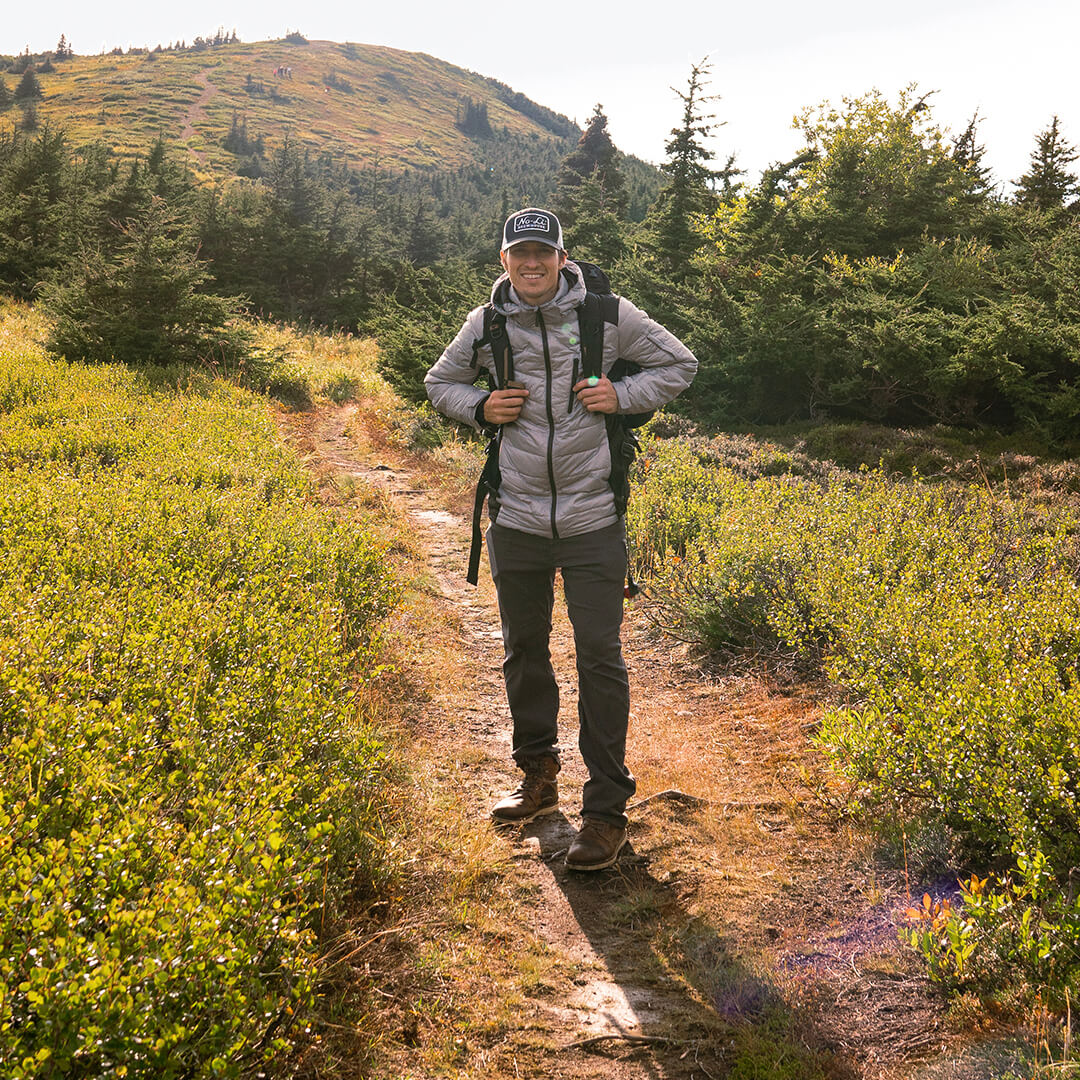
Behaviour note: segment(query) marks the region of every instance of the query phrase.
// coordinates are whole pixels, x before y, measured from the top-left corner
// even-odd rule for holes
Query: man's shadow
[[[523,826],[520,835],[539,842],[539,858],[566,899],[580,929],[618,991],[616,1005],[608,1011],[600,1001],[594,1019],[577,1042],[562,1048],[564,1053],[586,1053],[633,1060],[648,1076],[667,1079],[676,1076],[721,1077],[734,1073],[796,1080],[825,1077],[848,1080],[854,1075],[850,1065],[828,1048],[809,1020],[792,1009],[765,977],[754,973],[739,959],[735,927],[726,930],[688,912],[680,896],[678,878],[662,882],[651,871],[648,858],[633,847],[635,824],[631,823],[630,838],[611,869],[588,872],[566,870],[563,859],[578,827],[560,811]]]

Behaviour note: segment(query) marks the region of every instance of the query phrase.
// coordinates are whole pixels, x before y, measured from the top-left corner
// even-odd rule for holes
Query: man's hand
[[[508,388],[491,392],[484,405],[484,418],[490,424],[501,425],[515,421],[520,414],[524,401],[529,395],[527,390],[523,388]]]
[[[616,413],[618,406],[618,399],[614,385],[604,374],[598,378],[594,376],[580,380],[572,389],[580,403],[590,412],[597,412],[611,414]]]

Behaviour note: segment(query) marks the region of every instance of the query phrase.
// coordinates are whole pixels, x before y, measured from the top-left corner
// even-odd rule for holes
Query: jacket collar
[[[561,271],[560,288],[552,300],[541,306],[541,310],[558,312],[562,316],[576,309],[584,302],[586,290],[582,274],[576,263],[568,260]],[[491,301],[494,308],[508,317],[537,309],[520,301],[510,283],[509,275],[504,272],[494,283],[491,293]]]

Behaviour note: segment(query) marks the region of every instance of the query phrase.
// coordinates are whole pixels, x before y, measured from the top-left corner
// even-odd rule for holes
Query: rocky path
[[[571,632],[557,594],[553,655],[562,695],[561,810],[501,839],[521,879],[529,928],[554,958],[561,984],[528,997],[520,1019],[522,1029],[535,1032],[527,1076],[631,1079],[729,1076],[904,1078],[937,1077],[973,1080],[998,1076],[1011,1051],[994,1042],[975,1043],[949,1030],[916,965],[897,945],[897,919],[911,885],[898,870],[883,871],[868,848],[810,798],[807,783],[818,763],[806,740],[820,709],[812,694],[777,694],[752,676],[724,677],[698,669],[685,651],[655,632],[645,604],[629,604],[624,637],[631,678],[632,712],[628,762],[638,778],[639,794],[631,810],[630,843],[613,870],[585,875],[566,872],[562,858],[576,829],[583,771],[575,744],[576,695]],[[408,516],[441,610],[424,653],[444,658],[443,678],[430,678],[420,736],[455,758],[444,771],[479,820],[494,800],[517,783],[509,756],[509,718],[501,683],[501,637],[493,590],[483,568],[479,589],[465,583],[469,524],[425,489],[408,459],[360,452],[352,432],[356,406],[322,408],[295,421],[310,462],[321,474],[373,487]],[[480,1065],[457,1076],[485,1076]]]

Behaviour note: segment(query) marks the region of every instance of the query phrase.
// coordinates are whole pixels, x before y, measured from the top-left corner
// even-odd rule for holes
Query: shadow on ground
[[[594,956],[578,957],[594,968],[567,1004],[580,1015],[583,1035],[557,1053],[600,1055],[636,1065],[636,1074],[645,1077],[736,1077],[788,1080],[827,1078],[847,1080],[857,1074],[824,1041],[812,1024],[789,1007],[766,978],[754,972],[737,958],[737,943],[685,910],[675,887],[652,876],[647,858],[633,850],[633,833],[614,868],[587,873],[567,871],[562,861],[576,829],[564,815],[556,813],[524,826],[523,837],[539,844],[539,856],[566,900]]]

